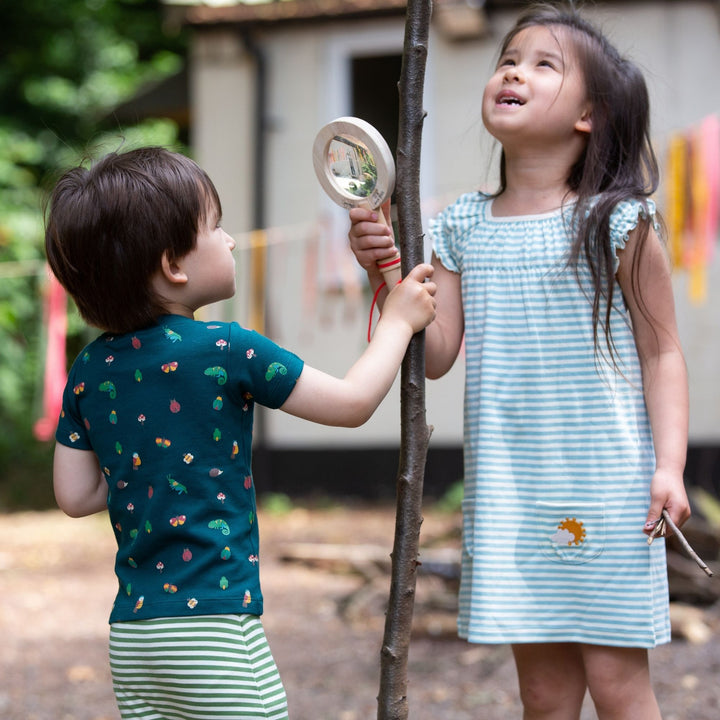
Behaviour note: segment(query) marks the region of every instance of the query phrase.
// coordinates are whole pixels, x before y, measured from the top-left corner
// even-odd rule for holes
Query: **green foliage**
[[[40,411],[43,350],[41,296],[45,279],[42,206],[50,183],[63,169],[85,158],[124,146],[150,144],[180,147],[180,131],[174,123],[163,118],[149,119],[132,126],[120,126],[114,118],[113,108],[133,97],[140,88],[181,70],[187,42],[183,35],[170,36],[163,28],[162,6],[159,0],[25,0],[6,4],[0,25],[0,45],[4,59],[0,66],[0,425],[0,506],[45,504],[49,498],[51,448],[35,442],[31,428]],[[69,355],[83,345],[91,335],[75,313],[69,321]]]
[[[459,512],[462,507],[462,503],[464,495],[464,484],[461,479],[452,484],[435,504],[435,509],[443,512],[452,513]]]
[[[262,508],[268,515],[281,516],[285,515],[292,511],[293,507],[293,501],[289,496],[283,493],[265,493],[260,499],[260,504]]]

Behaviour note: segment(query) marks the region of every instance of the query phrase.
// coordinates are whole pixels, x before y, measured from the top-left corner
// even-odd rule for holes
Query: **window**
[[[384,137],[394,155],[397,147],[399,106],[398,83],[401,71],[402,55],[361,56],[352,58],[352,115],[371,123]]]

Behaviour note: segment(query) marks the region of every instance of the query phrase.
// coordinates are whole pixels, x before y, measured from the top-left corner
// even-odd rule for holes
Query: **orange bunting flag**
[[[683,239],[686,223],[686,193],[688,158],[686,138],[682,135],[676,134],[671,138],[668,151],[666,177],[666,206],[668,241],[669,250],[673,266],[681,268],[683,259]]]
[[[689,278],[688,294],[692,302],[701,303],[707,299],[708,268],[720,227],[720,117],[712,114],[685,134],[678,133],[672,136],[669,142],[666,165],[666,221],[669,251],[674,267],[688,270]]]

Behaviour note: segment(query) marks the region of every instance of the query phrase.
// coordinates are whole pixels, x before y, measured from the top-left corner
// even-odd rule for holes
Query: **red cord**
[[[370,310],[367,337],[367,341],[370,342],[372,335],[372,322],[374,311],[380,291],[387,286],[384,280],[378,287],[375,292],[372,301]]]
[[[384,280],[378,287],[375,292],[372,301],[370,310],[368,327],[367,338],[368,342],[372,341],[371,340],[372,334],[372,320],[375,307],[377,303],[377,300],[381,290],[386,287],[386,283]],[[403,281],[401,279],[396,282],[399,284]]]

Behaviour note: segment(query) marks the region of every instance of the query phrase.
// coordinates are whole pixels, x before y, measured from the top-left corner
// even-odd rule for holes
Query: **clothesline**
[[[665,202],[661,205],[668,230],[668,245],[674,269],[689,272],[689,295],[694,302],[703,302],[707,296],[707,267],[713,256],[718,236],[720,197],[720,119],[717,114],[711,114],[688,128],[673,133],[667,138],[666,145],[662,192]],[[312,246],[320,240],[334,246],[333,253],[342,253],[342,246],[348,246],[346,237],[334,238],[329,231],[326,217],[316,221],[276,226],[234,234],[237,250],[241,252],[261,247],[270,247],[301,243]],[[0,261],[0,279],[43,275],[46,263],[41,259]],[[429,216],[445,205],[446,198],[431,198],[423,201],[423,213]]]
[[[718,237],[720,197],[720,117],[711,114],[696,125],[673,134],[668,138],[663,183],[669,250],[675,269],[690,273],[689,294],[693,302],[700,303],[707,299],[707,272]],[[266,298],[266,266],[265,249],[299,243],[304,244],[302,304],[306,308],[314,307],[318,289],[330,289],[319,281],[322,275],[328,283],[327,267],[333,268],[336,277],[330,278],[334,288],[340,287],[349,300],[359,303],[360,273],[351,256],[346,237],[336,237],[326,216],[314,221],[234,234],[238,252],[263,253],[261,261],[249,263],[255,298]],[[44,325],[46,354],[43,389],[43,412],[34,429],[38,439],[49,440],[54,429],[65,370],[66,297],[61,287],[51,275],[44,289]],[[38,276],[47,273],[47,265],[43,259],[0,262],[0,278]],[[441,197],[423,201],[422,214],[432,215],[446,204]],[[324,242],[328,246],[320,253],[319,245]]]

